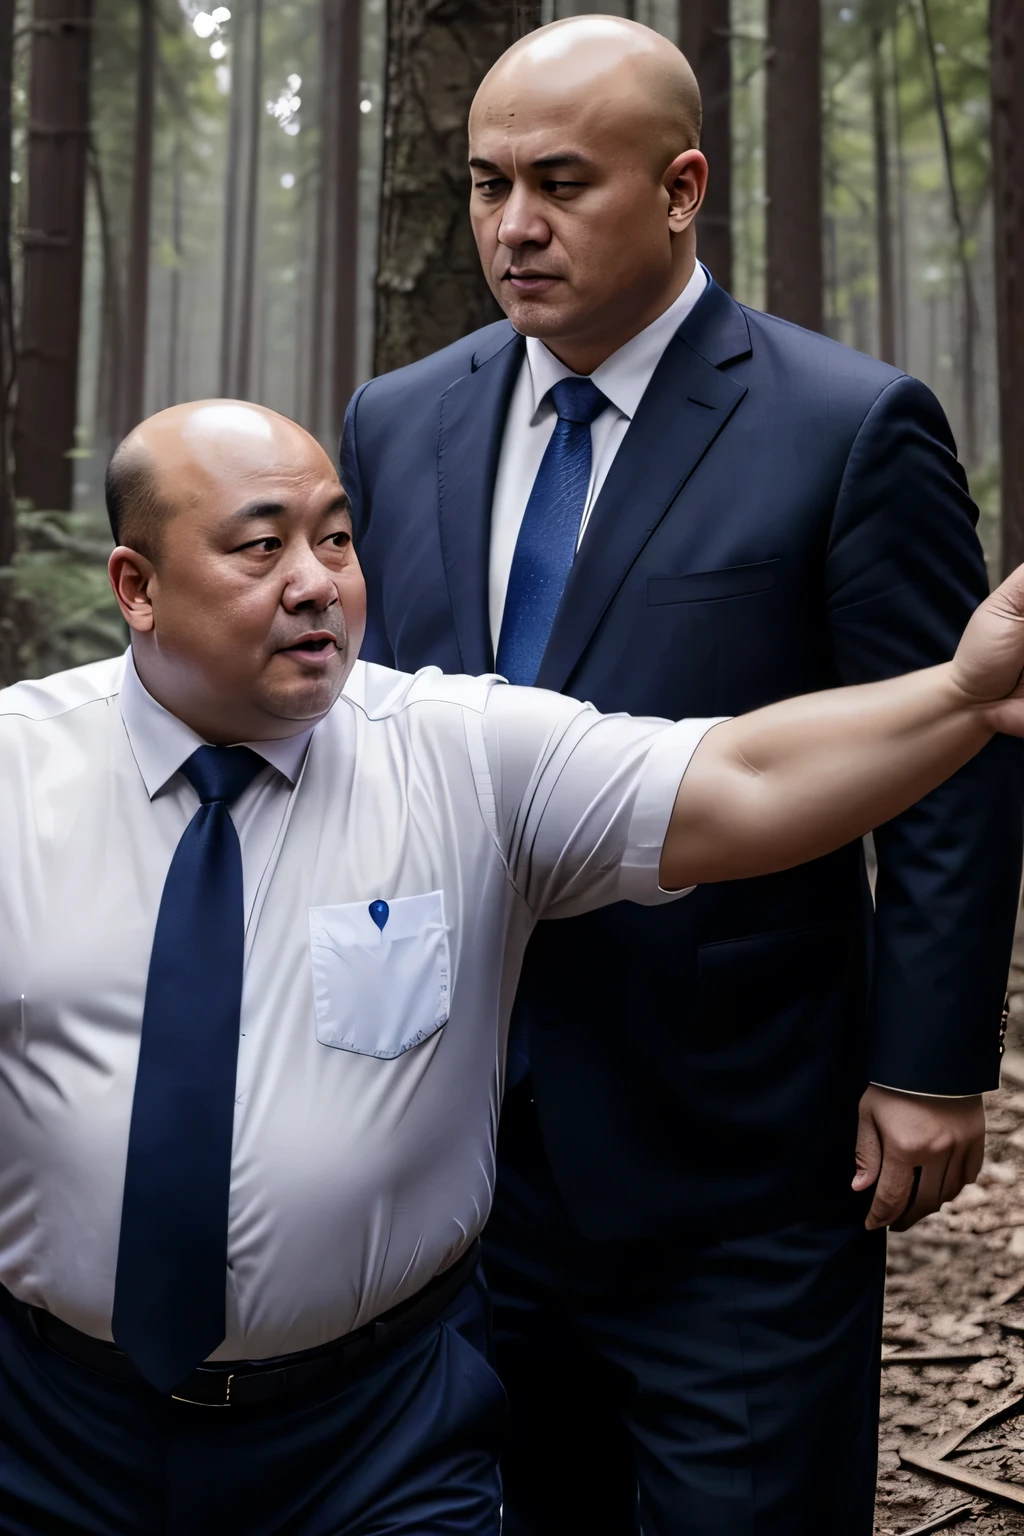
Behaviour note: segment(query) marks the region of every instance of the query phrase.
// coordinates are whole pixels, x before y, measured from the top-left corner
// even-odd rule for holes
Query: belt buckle
[[[209,1402],[191,1398],[175,1393],[170,1394],[172,1400],[192,1405],[218,1409],[231,1407],[231,1385],[234,1379],[234,1372],[227,1375],[225,1386],[225,1397],[223,1403]]]

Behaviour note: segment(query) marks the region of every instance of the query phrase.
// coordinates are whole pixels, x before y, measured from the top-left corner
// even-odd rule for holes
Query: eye
[[[326,537],[320,544],[339,549],[346,549],[352,542],[351,534],[345,530],[339,530]]]
[[[250,541],[238,547],[235,552],[241,552],[251,550],[255,550],[265,553],[272,553],[283,547],[281,539],[276,536],[268,535],[256,540]]]
[[[558,194],[564,192],[570,192],[585,187],[588,183],[577,181],[546,181],[542,185],[544,191],[551,193]]]
[[[474,183],[475,189],[487,195],[493,195],[500,189],[506,188],[509,184],[507,179],[503,177],[498,177]]]

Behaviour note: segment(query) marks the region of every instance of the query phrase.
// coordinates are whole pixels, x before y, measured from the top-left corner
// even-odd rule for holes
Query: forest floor
[[[900,1536],[948,1529],[971,1536],[1024,1536],[1024,931],[1018,934],[1010,983],[1011,1009],[1001,1090],[988,1096],[988,1145],[983,1173],[955,1200],[908,1232],[890,1237],[883,1356],[879,1476],[875,1536]],[[940,1470],[922,1470],[911,1463],[919,1456],[943,1462]],[[955,1480],[973,1477],[988,1480],[985,1492]]]

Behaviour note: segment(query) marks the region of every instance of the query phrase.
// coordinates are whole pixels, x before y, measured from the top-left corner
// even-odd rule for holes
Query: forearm
[[[897,815],[941,783],[977,753],[994,734],[989,710],[961,687],[949,663],[891,680],[783,701],[713,728],[699,745],[681,783],[662,856],[660,881],[665,888],[761,875],[802,863],[830,852]]]

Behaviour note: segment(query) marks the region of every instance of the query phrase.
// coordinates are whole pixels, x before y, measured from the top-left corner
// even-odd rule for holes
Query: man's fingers
[[[860,1110],[855,1156],[856,1170],[852,1185],[854,1191],[861,1192],[871,1187],[876,1181],[881,1170],[882,1158],[881,1142],[873,1118],[863,1105]]]
[[[871,1085],[861,1098],[855,1189],[869,1187],[872,1174],[882,1165],[866,1226],[871,1229],[887,1224],[901,1232],[955,1196],[980,1172],[984,1147],[984,1105],[980,1096],[952,1100],[932,1099],[925,1096],[905,1094]]]
[[[981,1169],[984,1152],[984,1138],[979,1138],[953,1147],[947,1155],[932,1158],[921,1167],[917,1187],[912,1190],[907,1207],[891,1224],[893,1231],[905,1231],[949,1201],[954,1200],[966,1185],[975,1181]]]
[[[953,1200],[960,1194],[964,1187],[975,1182],[980,1174],[984,1157],[984,1137],[979,1137],[955,1149],[947,1167],[940,1196],[940,1205]]]
[[[865,1224],[868,1231],[896,1223],[907,1209],[913,1187],[915,1175],[915,1166],[887,1156],[883,1162],[873,1200]]]
[[[892,1231],[906,1231],[927,1215],[938,1210],[943,1198],[942,1192],[952,1155],[950,1153],[925,1162],[919,1169],[920,1175],[916,1190],[912,1189],[906,1208],[891,1224]]]
[[[947,1164],[939,1196],[940,1206],[956,1198],[966,1184],[972,1182],[977,1173],[972,1175],[969,1170],[969,1148],[963,1147],[955,1149]]]

